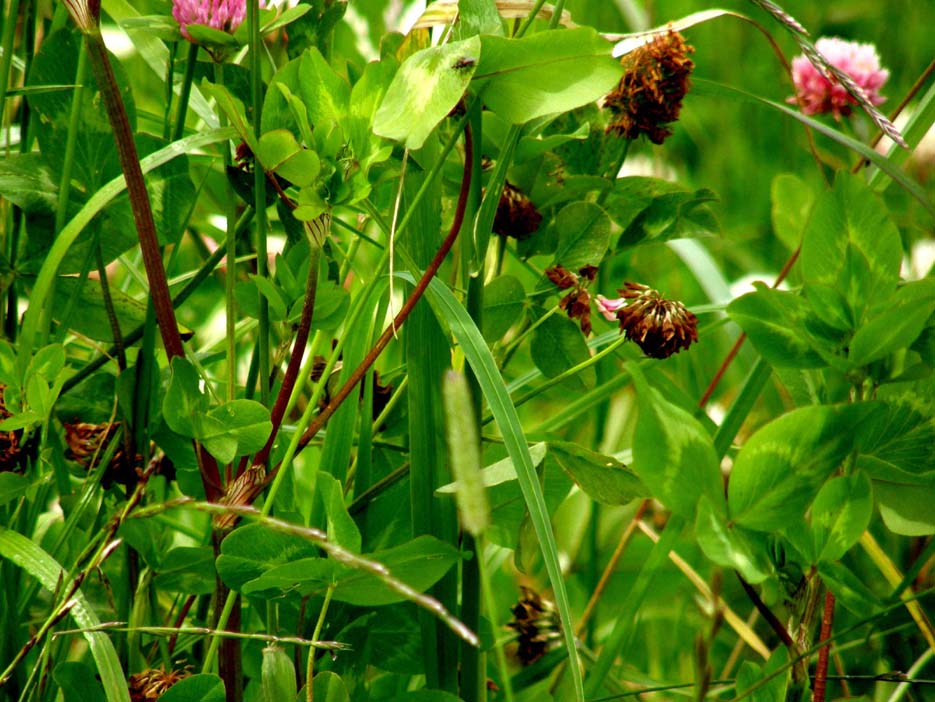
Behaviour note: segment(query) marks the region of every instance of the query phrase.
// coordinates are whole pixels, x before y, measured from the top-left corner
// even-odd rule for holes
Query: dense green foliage
[[[244,20],[178,25],[170,0],[12,1],[4,4],[0,40],[2,338],[0,352],[0,697],[13,700],[279,700],[475,702],[479,700],[930,700],[935,628],[925,610],[935,602],[935,290],[930,251],[935,219],[935,155],[923,139],[935,120],[935,90],[926,71],[935,9],[918,2],[735,2],[716,10],[694,0],[542,3],[475,0],[431,4],[313,0],[263,10],[248,1]],[[788,68],[792,58],[829,34],[875,45],[890,73],[883,110],[909,99],[898,120],[907,146],[874,139],[890,122],[851,90],[842,115],[802,114]]]

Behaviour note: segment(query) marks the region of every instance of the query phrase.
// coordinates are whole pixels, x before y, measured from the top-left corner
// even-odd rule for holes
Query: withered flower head
[[[598,270],[596,266],[587,265],[578,270],[578,274],[572,273],[559,264],[546,270],[545,274],[553,284],[561,290],[571,290],[559,302],[559,308],[565,310],[568,317],[573,320],[577,319],[583,333],[587,336],[591,332],[590,307],[591,296],[587,288],[593,281]]]
[[[186,670],[173,671],[166,671],[162,668],[150,669],[130,675],[128,682],[128,689],[130,694],[131,702],[156,702],[160,696],[176,683],[189,676],[190,672]]]
[[[648,357],[659,359],[665,359],[698,341],[697,328],[697,318],[681,302],[664,299],[657,291],[639,283],[626,282],[624,288],[618,291],[627,302],[624,306],[617,306],[616,317],[620,323],[621,333],[626,333],[627,339],[635,342]]]
[[[560,620],[553,604],[528,587],[521,586],[522,596],[518,603],[512,607],[513,619],[506,625],[518,633],[518,646],[517,655],[523,666],[528,666],[543,656],[546,652],[560,643],[561,635]]]
[[[496,235],[513,237],[517,240],[525,240],[538,230],[542,217],[528,196],[509,182],[505,182],[492,228]]]
[[[92,468],[92,461],[99,460],[121,426],[120,422],[98,424],[82,422],[68,423],[63,423],[65,431],[66,458],[76,462],[86,469]],[[132,458],[127,455],[122,445],[117,448],[109,465],[102,478],[102,485],[106,488],[115,482],[125,485],[132,485],[136,483],[143,457],[138,454]]]
[[[22,431],[2,431],[0,435],[0,472],[9,471],[20,471],[23,467],[23,449],[21,442]],[[6,386],[0,383],[0,422],[13,415],[6,407],[4,395]]]
[[[623,56],[620,60],[625,72],[616,89],[605,97],[605,105],[615,116],[605,130],[627,139],[635,139],[644,133],[654,144],[661,144],[673,132],[666,125],[677,121],[684,97],[690,86],[689,77],[694,65],[687,55],[695,50],[686,43],[679,33],[671,28],[668,33],[658,35],[651,41]]]

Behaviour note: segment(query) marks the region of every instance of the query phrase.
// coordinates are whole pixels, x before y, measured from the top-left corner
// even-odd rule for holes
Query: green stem
[[[93,244],[96,257],[97,268],[103,302],[113,338],[114,346],[117,352],[118,367],[121,372],[127,369],[127,361],[125,349],[119,322],[110,292],[106,268],[103,256],[102,247],[99,234]]]
[[[492,631],[496,633],[501,631],[500,623],[497,616],[498,609],[497,602],[492,590],[488,568],[484,562],[485,540],[484,535],[477,535],[476,540],[477,547],[475,557],[480,573],[480,578],[487,615]],[[495,654],[500,674],[505,702],[512,702],[513,698],[512,682],[503,644],[495,640]]]
[[[323,628],[330,603],[335,587],[333,582],[328,588],[325,594],[322,606],[313,634],[312,639],[317,642]],[[314,702],[313,695],[314,659],[316,650],[309,646],[306,676],[306,698],[307,702]]]
[[[227,371],[227,400],[232,401],[236,398],[237,376],[236,335],[236,304],[234,293],[236,278],[236,238],[235,234],[236,200],[227,172],[232,164],[231,147],[225,143],[223,149],[224,194],[226,207],[226,235],[225,244],[227,264],[225,278],[225,308]],[[224,86],[224,62],[214,62],[214,81],[219,85]],[[227,114],[222,110],[219,115],[220,127],[228,126]],[[184,129],[184,117],[183,106],[180,105],[180,121],[176,122],[177,129],[180,123]]]
[[[190,44],[185,71],[179,94],[179,100],[176,115],[172,140],[177,141],[183,137],[187,112],[195,70],[197,63],[198,45],[194,44]]]
[[[258,140],[261,133],[261,114],[263,99],[262,63],[262,45],[259,26],[258,3],[251,0],[247,3],[246,21],[249,29],[249,35],[252,111],[254,134]],[[262,168],[254,168],[255,222],[256,228],[257,276],[264,278],[269,277],[268,262],[266,201],[266,174]],[[258,292],[258,372],[260,402],[265,405],[269,405],[270,387],[270,328],[268,300]]]

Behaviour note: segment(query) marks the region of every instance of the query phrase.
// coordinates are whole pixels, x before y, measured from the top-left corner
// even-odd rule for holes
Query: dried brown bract
[[[644,133],[654,144],[661,144],[673,132],[666,125],[677,121],[684,97],[690,86],[689,77],[695,64],[687,57],[694,49],[686,43],[679,33],[670,29],[669,33],[658,35],[651,41],[625,55],[621,59],[625,72],[616,89],[605,97],[605,107],[613,113],[613,119],[605,130],[627,139],[635,139]]]
[[[626,282],[624,289],[617,290],[628,303],[616,310],[616,317],[620,323],[621,332],[626,334],[628,339],[635,342],[649,358],[664,359],[688,347],[694,342],[698,342],[697,325],[697,318],[679,301],[664,299],[657,291],[638,283]]]
[[[560,645],[561,635],[560,621],[554,604],[527,587],[521,586],[522,596],[518,603],[512,607],[513,619],[506,625],[518,633],[518,644],[517,657],[524,666],[528,666],[540,658],[551,649]]]
[[[541,222],[542,216],[527,195],[507,181],[503,189],[492,228],[493,232],[500,236],[508,236],[518,240],[523,240],[527,239],[538,230]]]

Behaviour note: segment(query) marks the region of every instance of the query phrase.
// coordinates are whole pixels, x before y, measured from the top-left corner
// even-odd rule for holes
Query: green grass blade
[[[712,81],[701,79],[693,79],[694,92],[698,94],[739,99],[767,106],[794,119],[843,146],[854,151],[867,159],[919,201],[926,210],[935,218],[935,204],[928,197],[924,189],[889,159],[865,144],[852,138],[821,122],[806,116],[794,109],[740,89]]]
[[[32,354],[32,349],[42,312],[48,303],[47,299],[59,267],[71,246],[86,226],[105,206],[126,189],[125,177],[121,174],[99,189],[65,227],[60,231],[46,257],[29,297],[30,305],[24,316],[20,345],[19,359],[24,369]],[[231,127],[203,132],[170,144],[142,159],[141,166],[143,173],[147,173],[179,156],[212,144],[228,140],[236,134]]]
[[[503,437],[505,446],[514,464],[519,484],[540,546],[560,617],[577,701],[584,702],[584,692],[569,602],[560,567],[557,546],[551,526],[547,508],[520,421],[495,362],[484,339],[466,310],[443,283],[434,278],[427,291],[427,296],[440,322],[448,327],[458,342],[475,375]],[[409,282],[414,282],[410,274],[402,274]]]
[[[23,535],[0,526],[0,554],[22,568],[39,581],[47,591],[54,593],[59,584],[59,579],[65,575],[63,569],[49,554]],[[94,657],[107,699],[111,702],[130,702],[126,680],[113,644],[106,633],[85,630],[83,634]],[[102,624],[79,589],[73,597],[75,603],[69,612],[80,629],[94,629]]]

